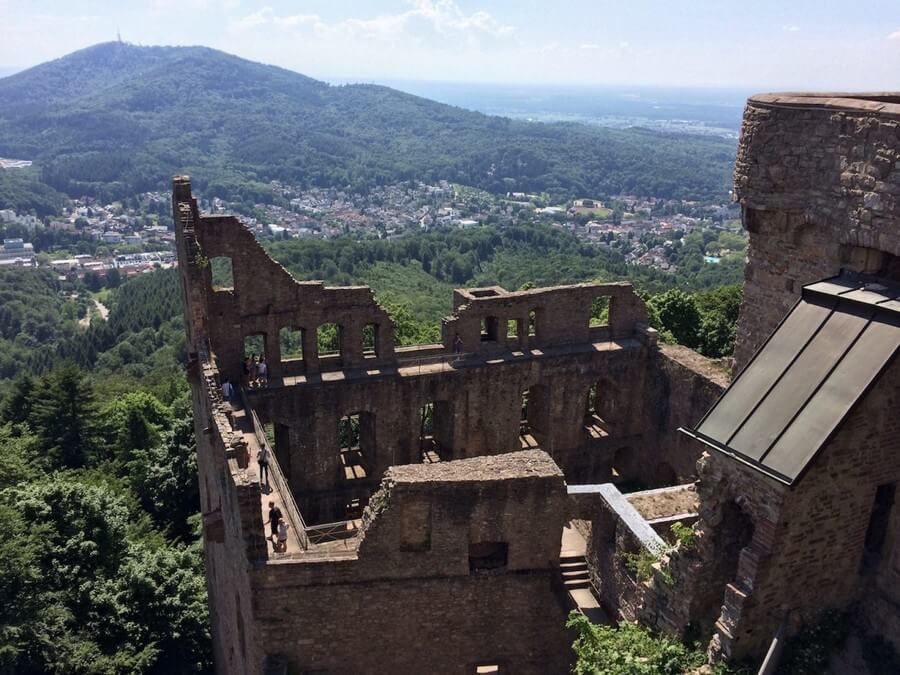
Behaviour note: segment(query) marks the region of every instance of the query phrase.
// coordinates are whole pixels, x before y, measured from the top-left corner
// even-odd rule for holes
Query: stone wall
[[[895,413],[900,400],[900,360],[883,373],[878,383],[857,405],[792,489],[741,463],[717,453],[705,455],[698,465],[700,506],[697,548],[672,555],[667,568],[675,584],[666,584],[657,579],[647,587],[640,612],[642,620],[661,629],[682,634],[690,625],[704,633],[714,630],[710,651],[714,658],[762,657],[788,610],[790,614],[789,632],[815,623],[825,610],[859,610],[875,631],[895,642],[900,642],[896,616],[898,565],[898,509],[892,509],[883,548],[876,560],[865,560],[864,548],[877,488],[900,482],[900,422]]]
[[[725,640],[733,638],[733,645],[726,645],[726,653],[759,653],[775,631],[786,608],[792,610],[794,625],[813,622],[826,608],[849,609],[866,594],[886,602],[896,602],[900,593],[892,582],[898,577],[896,539],[887,541],[879,562],[867,570],[863,564],[864,545],[878,485],[895,484],[900,480],[900,420],[896,413],[900,400],[900,362],[895,362],[852,412],[785,500],[772,534],[766,558],[745,566],[749,584],[742,592],[728,593],[720,624]],[[900,634],[877,631],[900,644]],[[897,508],[891,514],[896,529]]]
[[[566,494],[561,472],[543,451],[526,451],[498,456],[389,469],[365,516],[355,553],[345,558],[305,556],[269,564],[254,571],[253,587],[255,619],[270,655],[284,658],[298,672],[321,670],[346,673],[401,672],[474,673],[476,664],[498,664],[514,673],[566,672],[570,658],[570,639],[565,630],[565,605],[558,572],[560,542],[566,509]]]
[[[188,375],[191,384],[197,452],[204,559],[212,629],[214,660],[219,673],[258,673],[261,660],[258,635],[253,617],[250,572],[253,563],[267,556],[259,507],[261,495],[258,477],[244,469],[246,448],[241,437],[233,428],[217,384],[218,374],[206,350],[206,322],[200,287],[196,285],[198,249],[194,235],[199,216],[186,179],[175,179],[174,209],[177,220],[179,271],[182,276],[186,330],[192,345]]]
[[[421,411],[425,405],[434,405],[435,431],[429,442],[442,460],[501,453],[537,445],[551,454],[574,484],[613,480],[649,487],[689,480],[698,454],[674,430],[699,418],[718,396],[727,378],[706,359],[684,348],[657,347],[655,332],[647,327],[647,309],[628,283],[586,284],[513,292],[497,287],[454,291],[454,313],[443,321],[443,345],[393,348],[393,324],[367,287],[329,288],[318,282],[297,282],[271,258],[235,217],[200,217],[194,230],[199,264],[188,270],[192,312],[196,314],[224,376],[239,380],[245,336],[263,335],[270,387],[248,393],[262,421],[274,425],[276,452],[308,524],[342,520],[370,495],[389,465],[422,462]],[[348,481],[339,446],[338,422],[346,415],[360,415],[362,468]],[[316,331],[326,322],[340,326],[341,354],[322,358],[317,351]],[[302,330],[303,361],[282,359],[278,337],[282,328]],[[231,260],[233,288],[213,288],[210,260],[222,257]],[[606,325],[591,326],[592,305],[601,298],[609,309]],[[377,349],[368,355],[362,351],[363,327],[377,326]],[[595,411],[587,412],[589,396],[596,396]],[[526,391],[528,403],[526,421],[522,411]]]
[[[743,300],[737,335],[735,372],[741,369],[797,299],[803,285],[837,274],[843,268],[900,279],[900,228],[896,227],[900,211],[900,172],[895,170],[900,129],[900,101],[893,95],[814,94],[806,95],[756,95],[747,102],[735,169],[735,196],[742,206],[743,222],[750,236]]]
[[[612,484],[585,486],[569,486],[572,513],[580,522],[580,529],[587,542],[586,558],[593,587],[598,593],[601,605],[611,619],[633,621],[637,619],[641,597],[641,582],[634,569],[629,567],[626,557],[645,551],[655,554],[665,550],[665,542],[623,494]]]

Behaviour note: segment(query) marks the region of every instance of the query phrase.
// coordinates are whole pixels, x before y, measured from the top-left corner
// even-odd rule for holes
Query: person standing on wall
[[[278,524],[277,533],[277,542],[275,545],[275,551],[284,553],[287,549],[287,538],[288,526],[284,519],[281,519]]]
[[[257,460],[259,465],[260,475],[260,482],[265,484],[267,491],[270,487],[269,482],[269,456],[268,458],[269,451],[266,446],[262,446],[257,454]]]
[[[259,361],[257,365],[257,383],[258,387],[266,387],[268,382],[268,370],[264,355],[260,355]]]
[[[282,513],[279,508],[275,505],[274,501],[269,501],[269,516],[267,522],[270,526],[271,530],[271,534],[270,539],[273,543],[273,547],[277,547],[277,542],[278,526],[282,519],[283,518]]]

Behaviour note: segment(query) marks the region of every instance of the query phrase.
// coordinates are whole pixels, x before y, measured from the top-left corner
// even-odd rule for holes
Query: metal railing
[[[310,543],[315,545],[337,541],[352,539],[358,532],[358,526],[357,521],[351,520],[348,520],[309,526],[305,529]]]
[[[421,375],[422,369],[436,365],[440,366],[439,372],[444,372],[452,369],[457,364],[461,365],[466,362],[469,357],[475,355],[475,352],[453,353],[451,352],[419,357],[412,357],[398,356],[397,361],[397,369],[416,368]]]
[[[310,543],[305,522],[295,502],[292,491],[285,478],[276,456],[266,439],[263,427],[256,413],[249,405],[243,387],[240,390],[242,402],[246,413],[250,415],[253,431],[259,445],[267,449],[269,466],[268,471],[270,480],[278,491],[287,512],[287,517],[297,537],[300,546],[304,551],[309,548]]]

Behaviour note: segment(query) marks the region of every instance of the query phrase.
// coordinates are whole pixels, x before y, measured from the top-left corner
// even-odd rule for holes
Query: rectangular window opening
[[[232,258],[224,256],[218,256],[210,259],[211,283],[213,291],[226,290],[231,290],[234,286]]]
[[[494,342],[498,341],[499,329],[499,318],[490,316],[482,319],[481,324],[481,342]]]
[[[362,339],[363,353],[365,358],[376,358],[379,348],[379,328],[378,324],[370,323],[363,326]]]
[[[340,459],[343,478],[347,480],[365,479],[367,476],[361,443],[361,415],[358,413],[344,416],[339,420],[338,431],[340,450]]]
[[[521,400],[520,425],[520,445],[522,449],[538,449],[539,445],[534,435],[530,419],[531,410],[533,402],[531,389],[528,389],[523,392]]]
[[[536,336],[537,324],[537,314],[536,310],[530,310],[528,318],[528,336]]]
[[[252,334],[254,335],[249,335],[244,338],[244,359],[256,357],[257,359],[265,354],[265,334]]]
[[[303,350],[303,345],[304,329],[298,328],[282,327],[279,332],[279,342],[282,361],[304,359]]]
[[[612,299],[608,296],[600,296],[593,298],[591,306],[591,313],[589,327],[609,326],[609,312]]]
[[[469,548],[469,565],[470,573],[474,574],[483,573],[500,572],[506,569],[508,562],[508,544],[505,542],[481,542],[477,543],[470,543]]]
[[[441,461],[441,454],[439,445],[435,437],[435,403],[429,402],[420,409],[420,445],[421,459],[423,463],[436,463]]]
[[[342,351],[342,334],[341,327],[334,323],[326,323],[318,326],[317,337],[317,344],[320,357],[331,357],[340,356]]]
[[[585,429],[592,438],[600,438],[608,435],[608,425],[602,416],[606,414],[602,409],[602,398],[603,387],[602,383],[598,382],[590,386],[588,390],[584,423]]]

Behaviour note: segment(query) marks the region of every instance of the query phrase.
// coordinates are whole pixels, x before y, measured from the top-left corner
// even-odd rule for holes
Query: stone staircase
[[[585,554],[586,547],[583,538],[568,524],[564,529],[562,547],[560,555],[560,573],[572,607],[585,615],[591,622],[607,624],[609,620],[599,603],[592,586]]]
[[[566,590],[570,592],[574,590],[591,588],[590,580],[587,562],[584,555],[576,554],[561,554],[560,561],[560,570]]]

